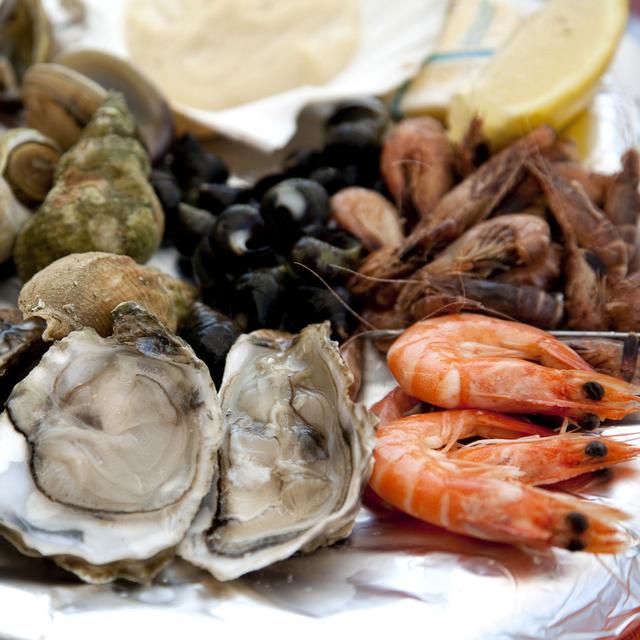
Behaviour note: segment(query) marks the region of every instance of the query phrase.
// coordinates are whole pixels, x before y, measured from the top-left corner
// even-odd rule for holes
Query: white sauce
[[[126,17],[126,39],[131,59],[156,82],[174,103],[210,110],[224,109],[305,85],[316,85],[326,83],[346,66],[359,44],[359,1],[354,0],[129,0]]]

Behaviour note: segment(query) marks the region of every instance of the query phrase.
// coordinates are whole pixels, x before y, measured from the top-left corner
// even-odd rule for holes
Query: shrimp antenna
[[[632,596],[632,591],[628,580],[624,580],[621,576],[617,575],[615,571],[607,564],[602,556],[598,554],[594,554],[595,559],[605,570],[619,585],[623,587],[625,591],[627,596]],[[625,529],[625,532],[628,536],[631,533]]]
[[[404,328],[394,329],[379,329],[373,328],[373,329],[360,332],[351,336],[342,346],[345,346],[352,341],[361,338],[377,339],[398,338],[405,330]]]
[[[317,272],[305,265],[299,262],[293,262],[294,265],[304,268],[320,280],[325,287],[332,295],[346,310],[363,324],[371,329],[376,330],[376,327],[358,313],[345,301],[337,293]]]
[[[394,284],[421,284],[423,281],[411,279],[399,279],[381,278],[364,274],[344,266],[335,264],[331,264],[330,266],[335,269],[366,280],[374,282]]]

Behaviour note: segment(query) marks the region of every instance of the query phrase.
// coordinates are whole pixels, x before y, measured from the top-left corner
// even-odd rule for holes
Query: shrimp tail
[[[371,410],[378,415],[380,421],[380,425],[384,425],[400,418],[421,403],[419,399],[406,394],[399,386],[396,387],[371,407]]]

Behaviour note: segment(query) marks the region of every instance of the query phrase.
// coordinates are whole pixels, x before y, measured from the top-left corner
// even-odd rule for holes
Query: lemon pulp
[[[628,14],[628,0],[549,0],[542,9],[521,26],[509,41],[470,83],[466,89],[453,98],[449,112],[449,124],[452,138],[457,141],[462,139],[472,119],[477,116],[482,119],[484,132],[493,148],[499,148],[542,124],[549,124],[559,130],[569,123],[587,105],[595,90],[599,79],[612,58],[625,27]]]

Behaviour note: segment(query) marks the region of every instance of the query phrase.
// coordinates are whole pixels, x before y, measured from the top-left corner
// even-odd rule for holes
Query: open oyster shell
[[[369,477],[376,417],[363,406],[353,403],[347,395],[353,377],[340,356],[336,343],[329,339],[329,323],[308,326],[297,336],[263,329],[241,336],[228,355],[221,391],[221,399],[227,430],[219,455],[220,475],[178,552],[182,557],[207,570],[220,580],[228,580],[286,558],[298,551],[308,552],[348,536],[352,530],[362,491]]]
[[[0,532],[26,554],[48,556],[87,581],[99,583],[122,577],[145,583],[167,563],[187,530],[211,484],[216,465],[216,453],[223,434],[219,405],[207,368],[183,341],[171,334],[139,305],[124,303],[114,311],[114,335],[102,339],[91,329],[76,331],[50,348],[36,368],[15,388],[0,419]]]
[[[25,320],[21,312],[17,309],[6,308],[8,309],[0,309],[0,406],[4,407],[4,403],[15,383],[19,381],[37,361],[47,347],[41,338],[45,324],[37,319]]]

